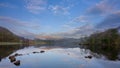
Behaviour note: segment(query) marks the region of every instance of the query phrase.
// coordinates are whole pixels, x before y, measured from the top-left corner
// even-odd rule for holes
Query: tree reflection
[[[17,50],[25,47],[26,46],[18,45],[0,45],[0,61],[4,58],[8,56]]]
[[[115,48],[114,46],[112,46],[108,48],[108,47],[93,47],[93,46],[91,47],[91,46],[85,46],[81,48],[86,48],[86,49],[89,49],[91,52],[94,52],[90,54],[94,54],[94,53],[97,53],[98,55],[94,55],[95,57],[98,57],[98,55],[102,56],[101,55],[104,55],[108,60],[112,60],[112,61],[119,60],[120,57],[117,56],[120,54],[120,52],[119,52],[119,48]],[[100,58],[100,57],[99,58]]]

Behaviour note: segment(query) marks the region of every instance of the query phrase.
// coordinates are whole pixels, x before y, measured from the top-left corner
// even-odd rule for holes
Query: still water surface
[[[95,54],[97,53],[92,53],[91,51],[84,49],[79,48],[81,47],[67,47],[63,48],[65,47],[48,46],[36,46],[38,47],[32,46],[28,46],[30,47],[24,47],[24,48],[22,47],[19,49],[14,50],[11,52],[7,54],[4,53],[4,52],[1,53],[2,58],[0,62],[0,68],[120,68],[120,61],[116,60],[116,61],[107,60],[104,56],[100,55]],[[17,56],[16,59],[16,60],[20,60],[20,65],[18,66],[14,65],[12,61],[11,63],[8,57],[11,55],[17,54],[15,53],[22,54],[21,56]],[[88,55],[92,55],[93,57],[91,59],[87,58],[84,57]],[[45,51],[44,53],[40,53],[40,51]],[[5,50],[2,48],[0,51],[1,51]],[[10,47],[6,52],[7,53],[8,50],[9,52]],[[3,58],[2,54],[5,54]],[[37,53],[32,53],[35,52]]]

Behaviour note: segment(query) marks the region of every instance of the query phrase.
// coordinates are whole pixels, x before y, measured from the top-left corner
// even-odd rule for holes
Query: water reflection
[[[0,50],[0,55],[2,59],[1,64],[0,62],[0,67],[5,68],[17,68],[19,66],[21,68],[113,68],[115,64],[116,67],[114,68],[119,68],[120,66],[120,61],[115,61],[103,60],[105,59],[103,55],[100,55],[96,53],[94,53],[87,49],[82,49],[79,47],[78,46],[74,47],[69,47],[47,46],[43,46],[37,45],[39,46],[26,46],[28,47],[20,46],[7,46],[3,47],[3,45]],[[13,55],[16,60],[12,62],[9,62],[12,60],[8,58]],[[88,57],[92,56],[91,57],[91,58]],[[9,53],[7,52],[10,51]]]
[[[13,53],[14,52],[27,46],[17,45],[0,45],[0,57],[1,59],[6,57]]]
[[[4,46],[0,45],[0,57],[1,59],[7,57],[7,56],[15,51],[20,47],[16,46],[7,46],[9,45]]]
[[[2,60],[1,55],[0,57],[0,63]]]
[[[98,58],[102,58],[97,56],[102,56],[102,55],[106,57],[106,59],[113,61],[120,60],[120,56],[119,58],[120,53],[120,49],[118,48],[116,48],[112,46],[110,47],[111,46],[107,47],[102,47],[88,46],[84,46],[84,44],[82,48],[88,49],[93,52],[90,53],[92,54]],[[82,46],[82,45],[81,44],[81,46]]]

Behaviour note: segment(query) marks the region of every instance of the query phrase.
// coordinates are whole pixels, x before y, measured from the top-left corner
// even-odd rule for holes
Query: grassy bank
[[[24,43],[16,42],[0,42],[0,45],[22,45]]]

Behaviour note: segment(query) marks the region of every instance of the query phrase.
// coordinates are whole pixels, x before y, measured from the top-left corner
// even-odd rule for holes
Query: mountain
[[[99,44],[102,45],[100,44],[105,45],[109,45],[107,44],[111,45],[116,44],[114,45],[119,45],[120,43],[120,36],[119,29],[120,31],[119,27],[117,28],[112,28],[107,30],[103,32],[95,33],[91,35],[86,39],[86,43],[90,44],[94,44],[97,45]]]
[[[20,37],[14,34],[9,30],[3,27],[0,27],[0,42],[19,42],[20,41]]]

